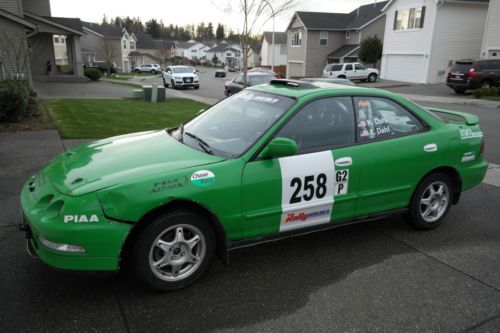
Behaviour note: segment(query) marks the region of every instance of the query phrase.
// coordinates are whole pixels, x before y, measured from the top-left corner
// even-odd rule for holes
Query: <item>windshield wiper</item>
[[[208,143],[207,143],[202,139],[195,135],[189,132],[185,132],[186,135],[196,140],[201,148],[207,153],[213,155],[213,152]]]

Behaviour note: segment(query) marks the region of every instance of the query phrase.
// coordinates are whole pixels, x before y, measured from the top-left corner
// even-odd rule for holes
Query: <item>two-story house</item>
[[[133,66],[139,66],[145,64],[160,64],[164,68],[172,63],[172,57],[176,57],[176,45],[173,41],[153,39],[149,34],[137,34],[137,47],[135,51],[129,53],[129,57],[131,58]]]
[[[217,59],[217,63],[222,64],[229,67],[241,68],[243,64],[243,58],[242,51],[241,47],[237,44],[229,44],[223,41],[214,47],[206,51],[206,61],[212,63],[215,56]]]
[[[287,32],[274,32],[274,51],[273,48],[273,32],[264,32],[263,34],[261,46],[261,66],[286,66],[287,62]]]
[[[381,72],[381,78],[385,79],[417,83],[437,83],[446,81],[447,73],[454,61],[466,58],[478,58],[480,54],[488,8],[488,0],[391,0],[384,6],[383,11],[386,15],[386,21]]]
[[[349,61],[357,61],[357,54],[361,41],[376,34],[380,39],[384,39],[385,17],[381,10],[388,2],[384,1],[362,6],[349,13],[297,12],[293,15],[287,29],[288,46],[287,51],[287,77],[320,76],[326,63]]]
[[[129,53],[136,50],[137,39],[133,33],[128,32],[126,28],[115,26],[102,26],[98,24],[89,22],[83,22],[83,29],[85,33],[81,40],[82,51],[85,61],[113,61],[119,69],[124,72],[129,72],[133,70]]]
[[[481,58],[494,59],[500,59],[500,1],[490,1],[489,6],[487,18],[485,26],[485,31],[483,40],[482,45],[481,54]]]
[[[0,79],[21,78],[28,80],[31,85],[33,76],[42,76],[60,74],[56,65],[56,60],[53,35],[65,36],[66,59],[67,63],[65,73],[78,77],[83,76],[83,72],[80,48],[80,38],[83,34],[81,22],[78,18],[67,18],[51,17],[50,0],[0,0]],[[30,58],[29,53],[37,55]]]

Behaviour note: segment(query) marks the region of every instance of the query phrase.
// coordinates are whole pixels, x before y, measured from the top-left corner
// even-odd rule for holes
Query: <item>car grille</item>
[[[191,83],[193,82],[193,78],[189,77],[184,77],[183,79],[184,83]]]

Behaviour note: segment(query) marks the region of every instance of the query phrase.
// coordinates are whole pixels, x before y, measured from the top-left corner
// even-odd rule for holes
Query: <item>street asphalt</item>
[[[436,230],[417,232],[408,227],[400,217],[392,217],[241,249],[231,252],[229,267],[215,260],[201,280],[186,289],[171,293],[157,293],[143,286],[130,271],[115,273],[71,272],[54,269],[26,255],[24,235],[18,230],[19,216],[19,192],[24,181],[57,154],[82,141],[61,141],[56,131],[0,133],[0,262],[4,268],[0,272],[0,332],[149,332],[204,331],[237,332],[500,332],[500,187],[493,184],[500,179],[499,172],[490,174],[493,180],[464,192],[458,205],[454,206],[444,223]],[[426,105],[470,112],[479,115],[486,140],[486,157],[492,163],[500,166],[500,110],[468,105],[422,103]]]

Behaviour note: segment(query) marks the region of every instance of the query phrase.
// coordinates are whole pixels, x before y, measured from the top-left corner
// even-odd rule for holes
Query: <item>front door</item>
[[[243,192],[242,196],[245,219],[244,236],[246,238],[310,227],[347,219],[355,216],[358,180],[360,167],[358,149],[355,145],[354,118],[351,97],[335,97],[322,99],[311,102],[294,115],[274,137],[285,137],[294,140],[298,146],[298,155],[273,159],[258,159],[248,162],[243,172],[242,183]]]

